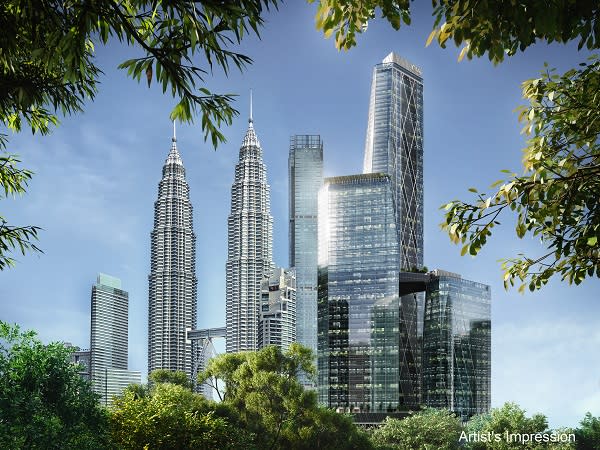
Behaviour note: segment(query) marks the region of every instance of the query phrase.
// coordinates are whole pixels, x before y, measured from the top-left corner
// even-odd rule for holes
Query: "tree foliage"
[[[600,448],[600,417],[594,417],[589,411],[585,416],[580,425],[575,431],[577,445],[577,449],[586,450]]]
[[[446,220],[443,225],[454,242],[463,244],[462,253],[477,254],[491,234],[491,229],[497,224],[505,211],[509,210],[517,213],[516,234],[520,238],[530,235],[537,236],[548,250],[538,257],[531,257],[521,254],[515,258],[506,259],[503,263],[505,286],[514,285],[515,281],[520,281],[520,291],[527,286],[532,291],[541,287],[555,274],[571,283],[579,284],[588,276],[600,275],[600,111],[600,60],[593,58],[587,63],[583,63],[579,70],[572,69],[559,76],[552,70],[543,71],[542,77],[523,83],[523,96],[529,100],[529,106],[520,108],[519,118],[524,124],[523,132],[529,137],[523,158],[525,171],[522,176],[509,172],[508,178],[496,182],[491,186],[496,189],[490,196],[479,192],[476,204],[457,201],[446,204]]]
[[[35,226],[18,226],[10,225],[3,216],[0,215],[0,271],[15,264],[15,259],[10,255],[14,250],[18,250],[23,256],[27,250],[41,251],[36,244],[39,228]],[[28,182],[33,174],[29,171],[21,168],[17,164],[21,161],[14,155],[4,153],[0,148],[0,199],[12,197],[24,194]],[[2,138],[0,135],[0,147]]]
[[[167,369],[158,369],[151,372],[148,377],[150,384],[165,383],[169,383],[178,385],[191,390],[192,388],[192,384],[187,374],[183,371],[171,371]]]
[[[524,170],[522,176],[507,170],[508,177],[492,185],[496,190],[489,196],[471,189],[477,196],[475,201],[454,201],[443,206],[446,210],[443,227],[453,242],[462,244],[462,254],[476,255],[486,242],[503,211],[510,210],[517,216],[516,233],[518,237],[537,236],[548,250],[539,256],[520,255],[503,261],[505,287],[511,286],[518,282],[520,291],[540,289],[553,276],[578,284],[588,276],[599,275],[600,199],[599,191],[600,157],[600,62],[594,58],[560,76],[546,68],[541,77],[523,82],[523,93],[529,104],[519,108],[519,120],[524,123],[524,132],[528,138],[524,152]],[[565,43],[577,40],[579,49],[585,47],[590,50],[600,48],[600,3],[581,0],[544,3],[536,0],[490,2],[462,0],[433,0],[433,29],[426,41],[427,46],[435,39],[443,49],[451,40],[462,49],[458,59],[486,56],[495,64],[539,41]],[[403,23],[410,24],[410,2],[386,0],[318,0],[317,25],[327,36],[335,34],[337,48],[348,49],[356,44],[357,35],[365,31],[367,22],[379,13],[397,30]]]
[[[452,41],[458,46],[464,45],[462,55],[469,58],[486,55],[495,63],[503,61],[505,55],[510,56],[529,47],[538,41],[565,43],[577,39],[580,50],[584,45],[589,49],[600,48],[600,27],[599,23],[600,7],[596,2],[581,0],[568,2],[556,1],[549,4],[535,0],[505,1],[432,0],[433,29],[427,40],[428,45],[434,38],[443,49],[448,41]],[[334,35],[336,48],[347,50],[357,44],[357,36],[367,30],[368,21],[374,19],[378,14],[397,30],[404,24],[411,25],[410,0],[307,0],[311,3],[318,2],[316,27],[323,31],[327,37]]]
[[[263,22],[261,15],[265,10],[278,6],[278,0],[185,1],[181,0],[150,1],[146,0],[96,1],[71,0],[66,2],[54,0],[35,1],[9,0],[0,5],[0,89],[0,121],[5,129],[18,132],[27,126],[34,133],[48,134],[59,121],[59,117],[83,111],[86,101],[93,100],[98,90],[102,69],[96,64],[95,46],[119,42],[135,48],[140,56],[122,62],[119,67],[137,81],[144,80],[150,86],[153,80],[178,101],[170,114],[171,119],[192,123],[199,115],[205,139],[210,139],[214,147],[225,140],[219,128],[225,124],[230,124],[237,111],[232,105],[234,95],[213,93],[205,87],[205,78],[220,68],[226,75],[234,68],[242,70],[252,59],[231,49],[249,33],[258,34]],[[0,216],[0,270],[15,262],[9,253],[13,250],[39,250],[34,244],[39,228],[30,226],[24,227],[11,226]],[[6,190],[15,185],[21,186],[17,192],[22,193],[31,172],[16,169],[14,155],[0,153],[0,190]],[[0,132],[0,151],[6,150],[7,134]]]
[[[91,390],[89,382],[83,380],[79,374],[77,366],[69,362],[70,350],[60,343],[45,345],[38,340],[33,332],[22,332],[19,328],[0,321],[0,448],[13,449],[21,448],[34,449],[102,449],[108,446],[108,424],[106,414],[98,405],[98,397]]]
[[[540,433],[550,433],[546,417],[542,414],[535,414],[530,417],[525,416],[527,412],[514,403],[508,402],[501,407],[492,409],[490,413],[472,417],[466,426],[465,433],[479,433],[479,435],[498,435],[500,439],[487,442],[470,441],[467,447],[473,450],[503,450],[532,449],[539,450],[544,449],[567,450],[574,449],[573,442],[523,442],[506,439],[506,433],[528,435]],[[560,432],[570,433],[570,430],[560,430]]]
[[[235,449],[244,448],[247,437],[244,431],[232,426],[226,417],[219,416],[215,411],[215,405],[198,394],[192,392],[186,387],[168,382],[159,382],[146,391],[128,387],[121,397],[115,398],[111,412],[111,432],[112,444],[121,449]]]
[[[136,48],[141,53],[140,57],[124,61],[120,66],[133,78],[139,81],[143,78],[149,84],[154,80],[179,101],[171,113],[171,119],[190,122],[199,114],[202,118],[202,129],[215,145],[225,139],[217,127],[223,123],[229,123],[237,112],[231,105],[232,95],[212,93],[203,86],[206,76],[216,68],[221,68],[227,75],[232,68],[242,69],[252,61],[249,57],[230,49],[230,45],[239,44],[244,36],[251,32],[258,34],[263,21],[261,15],[265,9],[277,5],[277,0],[191,1],[162,1],[132,0],[117,2],[88,2],[76,0],[65,3],[53,1],[36,2],[12,0],[4,3],[0,23],[2,33],[0,116],[4,125],[18,132],[25,121],[32,131],[48,132],[50,125],[58,123],[58,116],[82,111],[87,99],[94,99],[102,72],[95,62],[95,46],[117,41]]]
[[[382,425],[373,432],[372,439],[378,448],[383,449],[418,450],[436,449],[447,450],[459,448],[459,439],[462,427],[459,419],[451,412],[446,410],[427,408],[404,419],[386,418]]]
[[[256,352],[246,352],[220,355],[210,360],[207,368],[200,378],[200,382],[207,381],[216,388],[223,403],[239,413],[242,426],[254,436],[253,446],[262,449],[276,449],[283,448],[300,449],[329,448],[334,449],[370,448],[370,443],[366,435],[358,431],[350,418],[330,411],[317,405],[315,392],[304,389],[297,379],[298,373],[302,372],[311,376],[315,371],[312,361],[312,352],[298,344],[292,344],[287,352],[282,353],[279,347],[271,346]],[[219,387],[218,380],[225,384],[224,389]]]

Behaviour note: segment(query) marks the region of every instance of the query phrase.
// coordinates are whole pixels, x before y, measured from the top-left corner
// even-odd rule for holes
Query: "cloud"
[[[140,211],[129,204],[126,194],[135,182],[134,173],[128,169],[133,162],[128,157],[123,145],[112,136],[104,136],[100,128],[90,123],[79,126],[80,139],[77,148],[67,141],[69,131],[56,134],[45,139],[43,148],[38,141],[32,138],[25,141],[29,165],[35,172],[27,198],[23,199],[22,210],[27,217],[23,219],[39,225],[49,234],[66,235],[84,240],[90,240],[111,247],[133,245],[138,219],[136,215]]]

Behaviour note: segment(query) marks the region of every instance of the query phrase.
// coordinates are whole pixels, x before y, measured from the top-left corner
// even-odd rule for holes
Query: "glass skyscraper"
[[[423,264],[423,81],[420,68],[394,53],[390,53],[373,69],[364,158],[363,173],[380,172],[390,176],[392,187],[392,199],[398,236],[399,270],[421,269]],[[420,357],[424,300],[422,292],[400,297],[399,318],[400,336],[400,403],[402,408],[416,408],[420,403]]]
[[[491,298],[490,287],[484,284],[462,279],[460,275],[437,270],[432,273],[426,287],[422,364],[423,378],[423,401],[426,406],[448,409],[457,413],[464,422],[474,415],[489,412],[491,397],[490,381],[491,377]]]
[[[317,242],[318,194],[323,182],[323,144],[319,135],[295,135],[290,138],[289,161],[289,254],[290,266],[296,269],[296,280],[297,342],[311,349],[317,355],[317,265],[318,247]]]
[[[251,113],[248,127],[239,152],[239,159],[235,169],[235,177],[231,190],[231,209],[228,219],[228,250],[226,266],[226,352],[234,352],[258,349],[258,331],[261,294],[261,284],[264,276],[269,275],[272,269],[272,227],[273,221],[270,211],[270,188],[267,182],[266,168],[262,158],[262,149],[254,129]]]
[[[149,373],[156,369],[181,370],[192,376],[192,359],[191,344],[187,337],[187,332],[196,328],[197,312],[197,280],[195,272],[195,249],[196,239],[193,229],[193,210],[189,196],[189,187],[185,177],[185,169],[177,148],[175,135],[173,136],[171,149],[162,170],[162,177],[158,187],[158,195],[154,209],[154,227],[151,233],[151,268],[149,278],[148,349],[148,369]]]
[[[99,273],[96,284],[92,286],[91,303],[91,327],[90,358],[89,363],[93,390],[101,396],[101,404],[110,406],[113,395],[119,395],[128,384],[134,383],[141,384],[141,372],[128,372],[128,293],[121,288],[121,279]]]
[[[398,274],[399,260],[397,234],[392,198],[392,182],[387,174],[365,174],[326,178],[319,196],[318,311],[318,392],[320,402],[333,408],[365,412],[380,412],[395,411],[399,406],[399,347],[399,307]]]
[[[400,267],[405,270],[423,267],[423,81],[420,68],[391,52],[381,63],[375,66],[372,79],[365,148],[363,173],[387,173],[391,179],[400,255]]]

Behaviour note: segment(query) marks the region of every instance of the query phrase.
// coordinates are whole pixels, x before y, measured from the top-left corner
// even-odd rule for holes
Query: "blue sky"
[[[600,416],[600,301],[600,282],[594,278],[577,287],[555,281],[535,294],[503,290],[499,259],[523,252],[538,256],[544,249],[536,240],[515,238],[513,218],[507,217],[478,257],[463,257],[437,225],[443,220],[439,205],[456,198],[469,198],[468,187],[485,188],[501,176],[500,169],[521,170],[521,149],[525,146],[514,108],[522,103],[520,82],[537,76],[545,61],[563,71],[587,58],[573,46],[539,44],[495,67],[486,59],[457,62],[457,48],[424,47],[433,22],[428,8],[414,11],[412,25],[397,33],[385,22],[373,21],[354,49],[341,53],[314,28],[314,7],[293,1],[267,16],[261,39],[247,38],[240,49],[255,60],[243,74],[234,72],[227,78],[218,70],[205,83],[214,92],[240,94],[235,106],[242,112],[233,125],[222,130],[229,141],[216,150],[203,141],[200,125],[178,125],[178,146],[187,170],[197,238],[198,327],[223,326],[225,319],[225,293],[226,225],[235,163],[247,124],[249,88],[253,88],[255,128],[262,144],[271,187],[275,263],[287,266],[287,160],[290,134],[320,134],[323,138],[326,176],[361,173],[372,68],[392,50],[422,68],[424,80],[425,264],[430,268],[443,268],[492,286],[493,303],[492,406],[515,400],[530,412],[546,413],[552,426],[574,426],[588,411]],[[45,254],[18,256],[18,266],[0,273],[0,318],[37,331],[44,341],[60,340],[89,347],[90,293],[98,271],[120,277],[130,296],[130,369],[146,371],[147,335],[147,281],[153,208],[163,164],[169,150],[172,127],[167,115],[176,102],[155,86],[137,85],[116,68],[119,62],[137,55],[135,50],[113,45],[96,49],[98,62],[105,72],[97,99],[87,106],[84,114],[65,118],[59,128],[45,138],[25,132],[11,138],[10,147],[35,174],[25,197],[1,201],[2,214],[15,224],[41,225],[40,244]]]

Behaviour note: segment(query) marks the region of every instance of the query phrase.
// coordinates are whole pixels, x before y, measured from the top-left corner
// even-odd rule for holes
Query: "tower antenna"
[[[253,100],[252,93],[252,89],[250,89],[250,116],[249,121],[252,122],[253,122],[253,106],[252,104]]]

